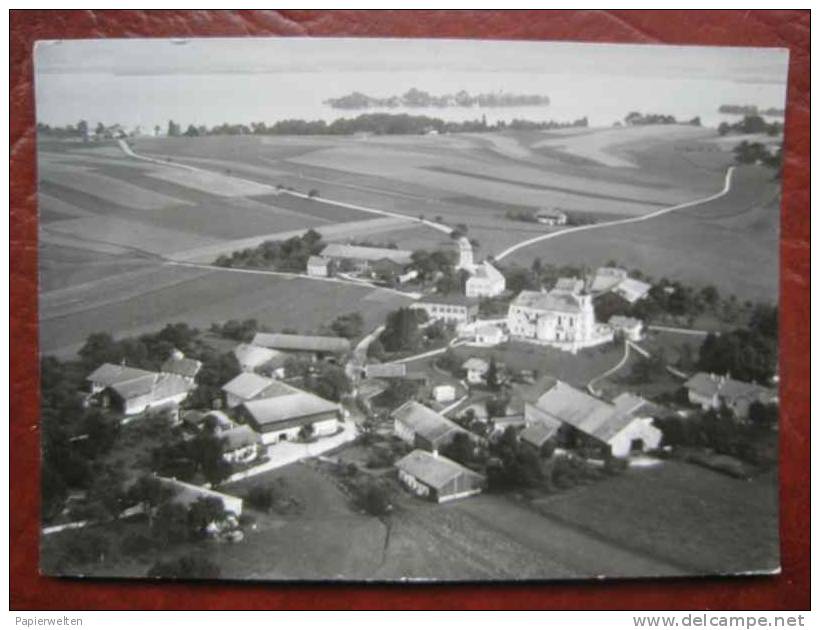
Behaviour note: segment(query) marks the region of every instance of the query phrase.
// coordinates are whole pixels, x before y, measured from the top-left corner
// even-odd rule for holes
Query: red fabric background
[[[810,130],[810,16],[808,11],[111,11],[11,11],[11,214],[10,218],[11,274],[11,375],[10,602],[14,609],[200,609],[361,608],[734,609],[804,609],[809,607],[809,481],[809,390]],[[38,489],[37,252],[36,175],[32,46],[37,39],[118,37],[260,36],[298,36],[443,37],[789,47],[791,52],[787,118],[782,221],[781,334],[782,378],[781,437],[781,535],[783,574],[777,577],[583,583],[424,586],[358,585],[194,584],[61,580],[38,576]]]

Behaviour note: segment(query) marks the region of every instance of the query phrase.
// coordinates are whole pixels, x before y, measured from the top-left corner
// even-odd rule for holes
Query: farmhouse
[[[226,406],[231,410],[244,402],[260,398],[265,398],[288,391],[287,386],[273,379],[251,372],[243,372],[221,387],[224,393]]]
[[[539,223],[552,226],[561,225],[565,225],[567,222],[567,215],[562,211],[555,209],[542,209],[536,214],[536,219]]]
[[[329,259],[319,256],[309,256],[306,269],[309,276],[316,277],[326,277],[330,275],[330,265],[331,261]]]
[[[592,300],[589,294],[556,288],[549,292],[522,291],[508,307],[507,325],[511,335],[519,339],[541,343],[572,352],[611,341],[613,337],[611,329],[596,323]]]
[[[376,262],[387,260],[403,268],[411,263],[412,252],[405,250],[349,245],[337,243],[330,243],[321,252],[322,257],[333,261],[339,265],[352,266],[359,272],[367,272]]]
[[[233,353],[242,370],[246,372],[259,372],[273,377],[280,378],[284,377],[284,365],[289,355],[282,352],[261,346],[251,344],[241,343],[234,348]]]
[[[471,384],[483,384],[489,368],[489,363],[484,359],[477,357],[471,357],[464,362],[461,367],[466,373],[466,381]]]
[[[568,433],[581,438],[581,442],[602,448],[613,456],[624,458],[634,452],[655,449],[660,445],[662,434],[653,424],[653,406],[643,399],[628,393],[621,394],[611,404],[569,386],[558,380],[554,386],[541,396],[534,404],[528,403],[525,407],[525,417],[529,425],[541,423],[557,431],[559,427],[568,429]]]
[[[471,298],[494,297],[503,293],[506,288],[506,281],[504,275],[488,262],[486,261],[476,267],[472,276],[467,279],[465,288],[466,296]]]
[[[485,479],[482,475],[470,470],[447,458],[421,450],[416,450],[396,462],[399,480],[415,495],[440,503],[479,494],[485,486]]]
[[[597,269],[590,281],[590,291],[597,296],[610,291],[620,296],[629,303],[633,304],[646,296],[651,289],[651,285],[642,281],[629,277],[628,272],[623,269],[615,267],[602,267]]]
[[[127,416],[138,414],[150,409],[174,407],[183,401],[195,386],[192,380],[176,374],[150,372],[122,365],[104,364],[89,375],[88,380],[92,395],[97,395],[100,402],[104,407],[112,406]]]
[[[432,394],[435,401],[441,403],[445,403],[454,401],[456,397],[456,391],[454,385],[443,384],[442,385],[438,385],[433,388]]]
[[[614,332],[622,334],[624,338],[633,341],[638,341],[642,338],[643,322],[639,319],[618,315],[611,317],[608,323]]]
[[[744,419],[748,417],[749,408],[753,402],[760,402],[766,404],[777,403],[779,399],[776,390],[752,383],[748,383],[736,380],[729,377],[699,372],[690,378],[685,384],[690,402],[700,406],[703,410],[717,409],[724,405],[730,408],[738,418]]]
[[[502,329],[498,326],[491,324],[480,324],[475,331],[475,343],[484,346],[494,346],[504,342],[506,337]]]
[[[282,390],[269,397],[250,400],[242,403],[236,410],[239,418],[260,434],[262,443],[266,445],[277,442],[297,439],[303,428],[311,426],[313,436],[324,436],[334,434],[338,429],[343,414],[338,404],[321,398],[313,394],[288,385],[281,384]]]
[[[350,342],[347,338],[328,336],[317,336],[290,334],[257,333],[254,337],[252,343],[254,345],[285,352],[309,353],[319,357],[333,355],[342,355],[350,351]]]
[[[431,320],[441,320],[448,323],[465,324],[474,320],[478,314],[478,300],[455,294],[445,295],[434,294],[425,297],[409,306],[411,308],[425,311]]]
[[[243,501],[241,498],[184,482],[176,479],[157,476],[157,478],[163,487],[170,489],[174,494],[172,501],[181,505],[187,508],[201,498],[214,498],[220,500],[225,511],[231,513],[236,517],[241,516],[243,507]]]
[[[193,383],[202,366],[200,361],[186,357],[181,351],[175,349],[172,353],[168,360],[165,361],[161,367],[161,372],[167,374],[176,374],[188,380]]]
[[[436,451],[450,442],[456,433],[464,431],[460,426],[431,409],[415,401],[410,400],[392,412],[395,435],[412,446],[431,451]]]
[[[223,459],[230,463],[246,463],[255,460],[259,455],[260,438],[250,427],[243,425],[239,425],[221,432],[219,436],[223,441]]]

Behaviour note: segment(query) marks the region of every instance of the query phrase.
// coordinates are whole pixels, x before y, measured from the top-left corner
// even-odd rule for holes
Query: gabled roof
[[[578,278],[572,277],[563,277],[558,279],[553,290],[571,293],[579,293],[583,291],[584,287],[584,281]]]
[[[478,298],[471,298],[461,294],[452,293],[450,294],[431,294],[423,296],[416,304],[420,303],[425,304],[437,304],[455,306],[477,307],[479,303]]]
[[[259,435],[249,427],[245,425],[238,425],[219,434],[219,438],[224,440],[224,446],[226,451],[232,451],[259,443]]]
[[[309,423],[314,415],[339,411],[339,404],[324,399],[311,393],[288,386],[291,391],[286,394],[270,398],[262,398],[245,402],[241,405],[255,421],[265,429],[285,428],[282,423],[289,423],[288,426]]]
[[[281,352],[257,345],[242,343],[233,348],[233,353],[237,360],[240,366],[253,369],[270,364],[279,363],[284,363],[287,357]]]
[[[461,368],[468,370],[474,370],[487,371],[489,368],[489,362],[479,357],[470,357],[462,364]]]
[[[609,291],[619,284],[628,277],[628,272],[623,269],[615,267],[601,267],[596,270],[591,283],[590,290],[595,293]]]
[[[554,291],[547,293],[525,290],[520,293],[513,301],[510,305],[521,307],[547,312],[555,312],[578,313],[582,311],[582,306],[578,296],[567,292],[559,291]]]
[[[483,481],[483,476],[447,458],[438,455],[434,455],[422,450],[415,450],[395,463],[396,468],[410,475],[424,484],[437,490],[441,489],[452,480],[460,476],[467,476]]]
[[[450,434],[465,430],[458,425],[431,409],[415,401],[411,400],[403,404],[392,413],[394,419],[411,428],[414,433],[432,442],[436,441]]]
[[[546,423],[536,422],[523,429],[519,435],[521,440],[534,446],[540,448],[551,438],[558,432],[558,426],[544,424]]]
[[[614,287],[613,291],[624,299],[630,303],[634,303],[646,296],[651,289],[651,285],[645,282],[635,279],[627,277],[616,286]]]
[[[505,278],[502,273],[491,264],[486,261],[476,266],[474,273],[467,281],[468,282],[473,279],[497,281],[498,282],[505,282]]]
[[[319,256],[312,255],[308,258],[307,263],[307,267],[319,266],[326,267],[330,261],[326,258]]]
[[[229,394],[245,400],[249,400],[264,396],[269,397],[290,393],[290,387],[273,379],[269,378],[250,372],[243,372],[229,382],[222,386],[222,390]]]
[[[639,319],[625,316],[617,315],[613,315],[608,322],[611,326],[619,328],[630,328],[637,327],[641,326],[643,322]]]
[[[706,397],[711,397],[717,394],[731,403],[743,399],[753,400],[772,401],[776,399],[776,394],[772,389],[759,385],[740,381],[726,377],[700,372],[690,378],[685,384],[686,388]]]
[[[130,380],[114,383],[108,387],[125,401],[144,396],[150,396],[152,401],[159,401],[189,392],[193,387],[189,381],[176,374],[164,374],[148,373],[147,375]]]
[[[331,243],[326,246],[321,253],[322,257],[351,259],[371,261],[377,261],[386,259],[401,265],[409,264],[411,261],[412,252],[405,250],[371,247],[348,245],[337,243]]]
[[[194,378],[201,369],[202,365],[200,361],[186,357],[171,357],[162,364],[161,372],[176,374],[188,378]]]
[[[253,339],[253,345],[261,346],[272,349],[287,351],[345,353],[350,350],[350,342],[347,338],[328,336],[315,336],[274,333],[257,333]]]
[[[128,381],[148,376],[154,375],[156,373],[124,365],[120,365],[109,363],[104,363],[92,372],[87,378],[88,381],[105,386],[109,386],[116,383]]]

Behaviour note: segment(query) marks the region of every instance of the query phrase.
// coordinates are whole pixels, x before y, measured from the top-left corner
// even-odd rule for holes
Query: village
[[[699,369],[706,361],[682,355],[680,339],[717,344],[721,331],[700,331],[657,309],[657,304],[692,289],[664,282],[654,285],[644,274],[612,265],[595,269],[536,269],[535,280],[519,290],[521,270],[502,266],[492,258],[476,263],[464,229],[438,225],[451,233],[454,249],[440,252],[408,251],[372,243],[326,244],[309,232],[277,247],[298,248],[303,273],[310,278],[338,278],[408,295],[409,305],[394,311],[374,331],[363,330],[360,313],[339,314],[316,334],[258,330],[254,321],[216,323],[207,334],[224,351],[219,369],[204,369],[201,347],[188,357],[184,346],[198,348],[201,334],[182,325],[163,342],[149,344],[158,355],[143,357],[155,370],[129,363],[129,348],[110,339],[86,343],[84,358],[109,356],[82,377],[76,413],[85,418],[71,435],[62,435],[64,449],[99,438],[99,434],[130,435],[125,452],[143,451],[142,459],[121,473],[115,488],[72,490],[63,484],[44,497],[54,505],[43,534],[63,537],[101,523],[148,518],[149,532],[136,539],[146,542],[161,527],[192,530],[169,540],[212,540],[239,544],[256,526],[250,514],[287,501],[254,479],[268,479],[282,467],[308,463],[332,478],[361,512],[383,519],[417,501],[437,504],[468,500],[481,492],[563,491],[602,475],[617,475],[631,466],[647,467],[672,456],[738,478],[749,478],[762,457],[754,444],[776,429],[777,405],[776,373],[750,381]],[[69,563],[105,555],[108,543],[90,538]],[[216,264],[252,267],[252,250]],[[719,302],[712,288],[698,292],[698,308]],[[543,219],[560,228],[567,217],[545,212]],[[667,360],[670,347],[676,347],[676,360]]]

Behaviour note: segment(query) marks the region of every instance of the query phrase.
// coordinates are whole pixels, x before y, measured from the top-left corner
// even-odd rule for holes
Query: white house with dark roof
[[[476,266],[471,276],[466,280],[465,291],[467,297],[478,298],[494,297],[502,294],[506,288],[506,280],[502,273],[496,269],[493,265],[486,261]]]
[[[479,299],[457,294],[431,294],[410,305],[410,308],[425,311],[430,320],[440,320],[446,323],[465,324],[472,322],[478,316]]]
[[[555,288],[551,292],[523,291],[510,303],[507,318],[507,325],[510,335],[514,338],[553,346],[560,349],[574,352],[580,349],[595,346],[613,340],[611,328],[596,323],[591,294]]]
[[[412,252],[405,250],[364,246],[359,246],[336,243],[330,243],[321,251],[321,257],[340,264],[345,261],[354,264],[359,271],[366,271],[374,264],[381,261],[388,261],[399,267],[408,266],[412,261]]]
[[[642,398],[629,393],[621,394],[610,403],[576,389],[561,381],[556,381],[554,385],[535,401],[525,405],[525,418],[529,427],[540,423],[555,431],[568,427],[581,434],[587,439],[607,449],[615,457],[628,457],[631,453],[657,449],[661,444],[662,432],[652,423],[657,411],[655,407]]]
[[[92,372],[87,378],[92,396],[96,396],[103,406],[112,406],[127,416],[135,415],[151,409],[170,408],[175,407],[184,400],[195,386],[191,379],[172,373],[157,373],[121,365],[104,364]]]
[[[776,390],[756,384],[740,381],[724,376],[699,372],[690,378],[684,385],[687,391],[690,402],[700,406],[703,410],[718,409],[723,405],[729,407],[738,418],[744,419],[748,417],[749,407],[755,402],[770,404],[779,402],[778,394]]]
[[[480,493],[486,485],[486,479],[481,475],[443,456],[421,450],[415,450],[395,463],[400,482],[415,495],[439,503],[467,497]]]
[[[642,338],[643,330],[643,323],[640,319],[619,315],[615,315],[610,318],[608,323],[614,332],[622,334],[624,338],[633,341],[638,341]]]
[[[245,401],[237,409],[238,417],[260,435],[262,443],[266,445],[296,439],[302,429],[308,425],[312,426],[312,434],[317,437],[330,435],[337,432],[343,417],[340,405],[322,398],[316,395],[279,382],[281,389],[266,397]]]
[[[244,425],[238,425],[223,431],[218,434],[223,443],[223,459],[230,463],[247,463],[253,461],[259,457],[261,441],[259,436],[251,427]]]

